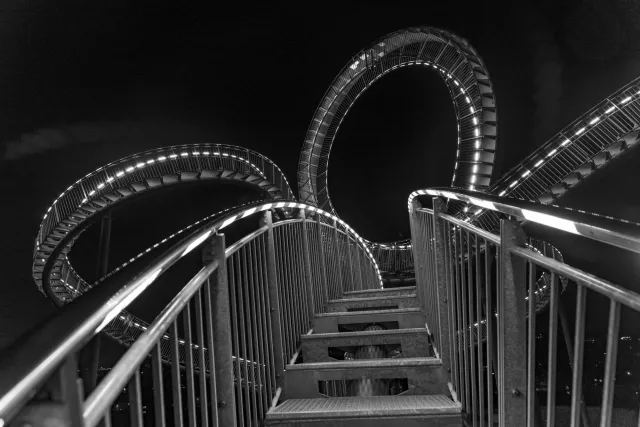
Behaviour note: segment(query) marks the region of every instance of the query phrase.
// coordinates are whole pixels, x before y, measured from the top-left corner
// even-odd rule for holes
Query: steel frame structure
[[[59,196],[45,214],[35,241],[32,273],[38,288],[58,304],[67,303],[78,293],[88,289],[89,284],[80,277],[70,265],[67,255],[81,232],[91,225],[91,221],[117,203],[151,189],[198,180],[232,180],[249,184],[263,191],[266,197],[272,199],[293,199],[293,194],[284,174],[270,159],[256,152],[237,146],[217,144],[190,144],[156,149],[128,156],[98,169],[77,181]]]
[[[315,112],[304,141],[298,166],[298,188],[300,201],[313,204],[337,215],[330,198],[328,187],[328,164],[332,146],[340,125],[353,104],[376,80],[389,73],[404,66],[425,66],[438,71],[450,91],[455,110],[458,126],[457,150],[452,181],[452,186],[481,191],[488,189],[492,173],[497,140],[497,118],[495,100],[489,75],[482,61],[473,48],[467,41],[449,32],[429,27],[417,27],[402,30],[386,35],[357,53],[345,66],[331,84]]]

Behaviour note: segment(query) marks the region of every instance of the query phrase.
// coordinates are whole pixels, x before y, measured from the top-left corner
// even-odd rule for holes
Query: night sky
[[[98,2],[4,1],[0,7],[0,139],[4,152],[0,167],[4,244],[0,246],[3,277],[0,304],[0,349],[56,309],[36,289],[31,276],[32,245],[43,213],[63,189],[97,167],[124,156],[155,147],[196,142],[216,142],[240,145],[259,151],[274,160],[294,184],[299,153],[305,133],[318,102],[337,73],[359,49],[387,33],[410,26],[427,25],[450,30],[469,40],[484,60],[493,81],[498,110],[499,138],[494,180],[587,109],[640,74],[640,3],[634,0],[552,1],[519,1],[508,7],[436,2],[451,9],[426,9],[430,2],[379,7],[363,2],[307,5],[296,7],[271,1],[258,7],[245,2],[206,7],[137,2],[111,1]],[[330,193],[338,213],[366,238],[383,242],[409,236],[405,201],[410,191],[431,186],[447,186],[451,181],[456,133],[453,107],[444,83],[430,70],[407,68],[384,77],[360,98],[346,118],[334,144],[329,175]],[[136,253],[154,243],[154,239],[193,220],[237,202],[233,191],[213,185],[165,193],[161,200],[141,200],[114,221],[114,246]],[[640,221],[640,201],[632,184],[640,179],[640,156],[634,152],[605,168],[561,202],[566,205]],[[87,254],[96,243],[97,232],[93,229],[78,241]],[[640,271],[637,263],[625,271],[624,282],[634,284]],[[598,262],[586,249],[579,257]],[[96,265],[81,265],[78,270],[92,272]],[[191,205],[189,213],[175,207]]]

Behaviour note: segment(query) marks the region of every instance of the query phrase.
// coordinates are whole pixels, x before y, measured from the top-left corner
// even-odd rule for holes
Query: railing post
[[[447,208],[445,202],[441,198],[433,197],[434,242],[435,251],[434,258],[435,274],[437,285],[436,293],[438,300],[437,304],[438,310],[437,318],[439,323],[438,329],[433,332],[438,334],[438,341],[440,348],[436,349],[442,361],[443,371],[447,373],[448,381],[450,382],[451,365],[450,356],[451,343],[449,341],[450,333],[449,316],[448,318],[449,306],[449,302],[447,298],[448,290],[448,281],[446,265],[446,260],[445,231],[444,220],[440,218],[441,213],[446,213]]]
[[[211,239],[214,261],[219,262],[215,274],[215,286],[211,295],[211,305],[214,311],[213,337],[215,349],[214,355],[215,359],[216,393],[218,400],[218,419],[219,425],[230,426],[236,426],[236,416],[234,386],[234,377],[231,335],[231,314],[227,268],[225,236],[221,234],[216,234]]]
[[[526,242],[526,236],[517,221],[502,219],[500,229],[500,267],[497,294],[498,316],[498,369],[499,427],[526,425],[526,380],[527,372],[525,296],[526,284],[526,260],[512,255],[510,249],[519,246],[524,246]]]
[[[306,227],[306,217],[305,210],[301,209],[299,216],[301,220],[302,232],[302,242],[304,266],[304,275],[306,284],[309,306],[309,325],[312,326],[315,312],[315,304],[314,291],[311,276],[311,265],[308,238]]]
[[[266,252],[267,260],[267,270],[270,311],[270,319],[272,330],[272,335],[274,354],[274,359],[276,378],[276,387],[282,390],[284,385],[284,377],[285,361],[282,336],[282,325],[280,307],[279,290],[278,286],[276,269],[275,248],[272,215],[271,211],[265,211],[264,216],[264,223],[268,226],[267,239],[267,248]]]
[[[336,285],[339,286],[341,293],[337,298],[343,298],[345,290],[343,280],[343,271],[340,253],[339,234],[337,228],[337,222],[334,218],[333,222],[334,242],[334,246],[336,257],[336,265],[338,270],[337,275],[337,281]]]
[[[356,279],[357,286],[354,285],[354,290],[360,290],[364,289],[362,271],[361,254],[360,247],[357,240],[354,235],[354,242],[356,253],[356,259],[357,271],[355,275]]]
[[[329,299],[328,294],[328,285],[326,269],[326,265],[324,253],[324,247],[322,235],[322,227],[320,214],[317,214],[317,218],[316,221],[319,245],[319,252],[321,276],[322,283],[323,301],[323,306],[327,303]]]
[[[424,297],[425,289],[424,291],[425,282],[422,274],[422,268],[424,261],[424,254],[422,250],[422,234],[423,230],[419,227],[419,222],[417,214],[417,209],[421,207],[421,205],[418,200],[414,198],[412,201],[410,209],[410,226],[412,238],[411,240],[414,259],[414,273],[416,281],[416,293],[422,309],[426,309]]]

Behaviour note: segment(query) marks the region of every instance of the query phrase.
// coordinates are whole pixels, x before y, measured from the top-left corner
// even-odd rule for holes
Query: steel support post
[[[448,281],[446,263],[445,227],[444,222],[440,217],[441,213],[446,213],[447,208],[443,199],[434,196],[433,203],[435,254],[435,273],[437,285],[436,291],[438,300],[437,304],[438,310],[437,318],[439,323],[438,328],[430,327],[434,332],[438,334],[440,348],[436,349],[442,361],[443,371],[447,373],[449,383],[450,382],[451,362],[449,359],[451,344],[449,341],[450,334],[449,315],[449,302],[447,298],[448,290]]]
[[[340,252],[339,237],[337,222],[334,218],[333,223],[334,245],[335,254],[336,258],[336,266],[338,270],[337,278],[339,282],[335,284],[339,287],[339,293],[338,298],[344,298],[344,291],[345,293],[343,278],[343,274],[342,276],[343,271]]]
[[[527,382],[526,319],[525,299],[526,287],[526,260],[512,255],[511,248],[524,246],[526,242],[526,237],[524,232],[517,221],[502,219],[500,227],[500,267],[497,294],[498,318],[498,393],[499,405],[498,409],[499,423],[500,427],[521,426],[526,425],[526,386]]]
[[[326,268],[326,264],[324,250],[324,245],[322,231],[322,226],[320,214],[318,214],[316,219],[319,247],[320,268],[321,272],[322,288],[323,296],[324,300],[322,306],[326,305],[329,299],[328,292],[328,284]]]
[[[315,313],[315,304],[314,291],[311,276],[311,266],[308,237],[306,226],[306,218],[305,211],[301,209],[299,216],[302,221],[301,223],[302,231],[302,242],[304,266],[304,276],[306,285],[308,302],[309,304],[309,325],[312,327]]]
[[[574,360],[574,348],[570,325],[562,299],[560,295],[558,295],[558,309],[560,321],[567,350],[571,367],[573,370],[575,365]],[[580,408],[583,427],[590,427],[590,421],[584,397],[584,390],[582,386],[579,391],[580,395]],[[559,278],[554,277],[556,281]],[[572,390],[572,394],[576,391]]]
[[[89,342],[84,349],[80,350],[79,361],[80,374],[83,381],[83,387],[84,391],[87,396],[94,390],[97,384],[97,380],[100,358],[101,334],[97,333]],[[98,280],[106,275],[108,271],[108,262],[110,249],[111,229],[111,212],[107,212],[101,221],[101,228],[98,251],[98,262],[96,268],[96,280]]]
[[[236,426],[236,416],[234,386],[234,374],[232,352],[231,329],[231,313],[227,267],[225,236],[217,233],[211,240],[213,248],[213,259],[219,263],[215,273],[215,285],[211,294],[211,305],[214,309],[213,337],[215,349],[215,367],[217,404],[218,408],[218,424],[224,426]]]
[[[272,330],[273,347],[276,378],[276,387],[283,391],[284,383],[285,358],[284,353],[282,335],[282,324],[280,308],[279,288],[277,278],[275,252],[275,243],[273,230],[272,211],[265,211],[263,221],[268,226],[267,239],[267,268],[268,286],[270,309],[270,319]]]
[[[426,286],[422,270],[424,263],[424,255],[422,241],[422,235],[423,231],[419,224],[417,210],[422,207],[422,206],[418,200],[414,198],[412,201],[410,211],[410,225],[412,237],[412,248],[414,259],[414,271],[416,283],[416,290],[417,296],[423,310],[426,309],[425,292],[424,287]]]

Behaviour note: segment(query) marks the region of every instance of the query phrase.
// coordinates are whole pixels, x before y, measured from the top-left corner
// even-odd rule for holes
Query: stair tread
[[[402,308],[400,309],[372,310],[360,311],[339,312],[335,312],[325,313],[316,314],[315,317],[323,317],[346,316],[353,316],[365,314],[369,315],[382,314],[407,313],[421,312],[421,308]]]
[[[381,296],[369,297],[349,298],[337,299],[327,301],[330,303],[350,303],[366,301],[384,301],[398,299],[410,298],[414,298],[418,295],[415,293],[407,295],[399,295]]]
[[[267,418],[272,420],[283,419],[342,418],[348,417],[367,418],[386,416],[401,417],[405,416],[409,417],[419,415],[460,415],[462,406],[443,395],[406,395],[400,396],[343,397],[337,398],[290,399],[268,412]]]
[[[366,359],[342,361],[318,362],[295,364],[286,366],[286,370],[323,370],[346,369],[354,370],[361,368],[386,368],[391,367],[396,368],[426,366],[441,366],[442,362],[441,359],[433,357],[410,357],[408,358]]]
[[[390,335],[405,335],[427,333],[427,328],[407,328],[405,329],[391,329],[368,331],[345,332],[312,334],[308,335],[302,335],[301,337],[302,341],[334,338],[365,337],[369,336]]]
[[[404,287],[386,288],[373,289],[350,291],[344,292],[345,295],[355,295],[374,292],[377,293],[393,292],[408,291],[415,291],[416,287],[414,286],[408,286]]]

